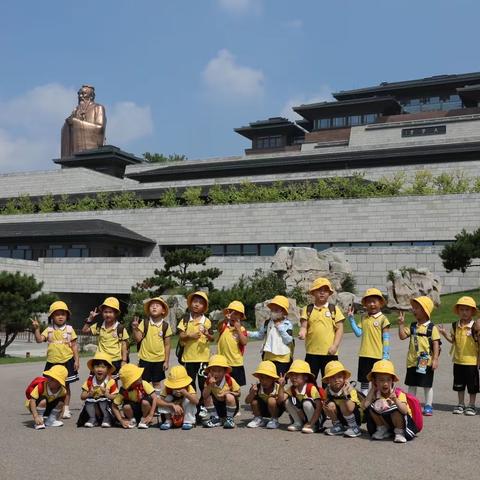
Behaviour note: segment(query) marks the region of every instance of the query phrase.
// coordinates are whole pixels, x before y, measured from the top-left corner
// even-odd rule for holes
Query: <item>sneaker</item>
[[[183,424],[181,428],[181,429],[186,431],[190,430],[194,428],[194,424],[188,423],[183,423]]]
[[[391,435],[391,433],[386,426],[378,426],[376,431],[373,433],[371,438],[374,440],[381,440],[389,438]]]
[[[172,427],[172,422],[169,420],[167,420],[161,424],[160,427],[161,430],[164,431],[170,430]]]
[[[465,408],[464,413],[467,416],[475,416],[476,414],[476,408],[473,406],[469,406]]]
[[[335,424],[331,427],[326,429],[324,433],[327,435],[332,436],[338,436],[342,435],[343,436],[346,431],[345,427],[341,424]]]
[[[131,428],[132,429],[137,427],[137,423],[135,418],[133,418],[129,420],[129,428]]]
[[[205,422],[204,421],[204,426],[207,428],[211,428],[223,426],[220,418],[215,416],[212,416],[212,417]]]
[[[423,415],[426,416],[432,416],[433,414],[433,407],[430,405],[426,404],[423,409]]]
[[[265,420],[261,417],[257,416],[259,417],[254,417],[247,425],[248,428],[256,428],[265,426]]]
[[[344,432],[344,436],[346,437],[353,438],[361,436],[362,433],[357,425],[354,426],[349,428]]]
[[[146,423],[144,418],[142,417],[140,420],[140,421],[137,426],[138,429],[148,429],[149,427],[150,426]]]
[[[305,426],[301,428],[302,433],[308,434],[315,433],[316,431],[316,427],[312,426]]]
[[[455,406],[452,412],[454,414],[464,414],[465,408],[465,406],[460,404],[456,406]]]
[[[101,427],[104,428],[111,428],[111,423],[110,423],[106,421],[104,421],[103,423],[102,421]]]
[[[90,419],[90,420],[85,423],[84,426],[86,428],[92,428],[96,426],[97,426],[97,424],[95,420]]]
[[[288,431],[296,432],[297,431],[301,431],[303,427],[303,425],[296,423],[291,423],[287,428]]]
[[[235,422],[233,417],[229,416],[228,415],[225,419],[223,426],[224,429],[231,429],[235,428]]]
[[[72,416],[70,409],[67,407],[65,407],[64,410],[62,417],[64,419],[70,419]]]
[[[405,443],[407,442],[406,438],[403,433],[395,433],[394,440],[395,443]]]
[[[64,425],[62,421],[58,420],[55,420],[47,422],[46,420],[45,425],[47,427],[61,427]]]
[[[268,429],[275,429],[279,428],[280,425],[278,419],[274,418],[272,418],[267,422],[266,427]]]
[[[37,430],[45,429],[45,425],[43,423],[41,424],[36,424],[34,425],[34,429]]]
[[[201,406],[199,410],[198,416],[203,420],[203,419],[207,419],[209,415],[208,411],[205,406]]]

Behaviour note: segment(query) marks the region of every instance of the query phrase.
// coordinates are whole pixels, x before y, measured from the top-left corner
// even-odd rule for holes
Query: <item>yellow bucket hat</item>
[[[223,311],[225,315],[228,310],[232,310],[238,312],[242,314],[242,318],[245,319],[245,308],[243,303],[235,300],[230,303]]]
[[[144,368],[139,367],[136,365],[128,363],[130,364],[126,364],[120,368],[119,373],[120,379],[124,388],[127,389],[135,382],[141,378],[144,370]]]
[[[365,298],[373,296],[378,297],[381,299],[382,308],[385,304],[385,300],[380,290],[375,288],[370,288],[365,291],[365,292],[361,300],[363,306]]]
[[[410,301],[411,305],[414,302],[418,303],[422,308],[425,313],[427,314],[429,320],[430,318],[434,308],[434,304],[432,300],[429,297],[425,296],[421,296],[419,297],[414,298]]]
[[[144,312],[146,316],[149,316],[149,309],[151,302],[155,301],[161,303],[166,312],[164,316],[168,316],[169,310],[168,304],[166,302],[163,298],[159,297],[153,297],[155,298],[151,298],[144,301]]]
[[[343,372],[346,378],[347,379],[351,377],[351,372],[345,368],[343,364],[339,361],[331,361],[326,364],[325,371],[325,373],[322,379],[323,383],[324,382],[328,379],[341,372]]]
[[[230,367],[226,358],[224,355],[217,354],[211,356],[207,367],[205,370],[208,371],[209,368],[214,367],[222,367],[227,369],[227,373],[231,373],[231,367]]]
[[[331,294],[335,293],[334,292],[331,283],[327,278],[320,277],[316,279],[315,279],[313,283],[311,285],[309,291],[310,293],[326,285],[329,289]]]
[[[311,381],[315,382],[315,377],[311,372],[311,370],[309,364],[305,361],[299,359],[295,359],[292,363],[286,375],[288,377],[291,373],[303,374],[307,375]]]
[[[206,308],[204,313],[208,311],[209,302],[208,297],[208,296],[205,292],[201,291],[197,291],[188,295],[187,300],[187,305],[189,309],[194,296],[198,296],[204,299],[206,303]]]
[[[367,376],[368,381],[372,382],[374,379],[374,374],[387,374],[392,375],[394,383],[400,381],[395,372],[393,363],[389,360],[381,360],[376,362],[375,362],[370,373]]]
[[[259,375],[264,375],[272,378],[277,379],[279,378],[275,364],[271,361],[264,361],[260,362],[256,370],[252,375],[258,378]]]
[[[477,313],[478,311],[477,306],[475,301],[472,297],[466,296],[462,296],[464,297],[459,298],[454,307],[453,308],[454,313],[458,314],[458,306],[467,306],[473,308]]]
[[[107,367],[108,374],[112,374],[115,370],[115,368],[113,364],[110,356],[104,353],[100,352],[96,352],[93,358],[92,358],[87,362],[87,366],[90,371],[93,371],[94,363],[96,361],[101,361],[107,364],[108,368]]]
[[[62,365],[54,365],[48,370],[43,371],[43,376],[47,376],[56,380],[57,381],[64,387],[66,386],[66,380],[68,376],[68,372],[66,368]]]
[[[171,368],[168,374],[168,376],[164,383],[165,387],[173,390],[185,388],[192,383],[192,378],[188,374],[184,366],[178,365]]]
[[[281,307],[287,314],[289,310],[289,301],[287,297],[280,295],[276,295],[267,305],[268,308],[271,308],[271,305],[275,305]]]
[[[103,307],[108,307],[113,309],[120,313],[120,305],[119,300],[115,297],[109,297],[104,300],[104,301],[101,306],[100,304],[100,309],[101,311]]]
[[[66,303],[62,301],[55,301],[50,305],[49,310],[48,317],[50,318],[53,313],[58,310],[63,310],[67,312],[68,316],[68,318],[71,314],[71,313]]]

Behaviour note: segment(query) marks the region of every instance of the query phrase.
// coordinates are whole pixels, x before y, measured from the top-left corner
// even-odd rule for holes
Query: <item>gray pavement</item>
[[[41,373],[43,364],[31,363],[0,366],[1,395],[0,408],[2,419],[0,426],[0,479],[30,479],[40,476],[46,479],[114,478],[118,480],[150,477],[191,478],[198,480],[224,478],[234,479],[274,478],[278,480],[297,478],[304,480],[326,477],[337,479],[403,479],[407,478],[472,479],[476,474],[476,449],[480,432],[480,417],[453,416],[450,409],[456,402],[456,394],[451,390],[452,370],[448,347],[444,345],[439,370],[435,377],[434,416],[425,420],[425,427],[419,437],[405,445],[394,444],[390,441],[371,442],[366,434],[358,439],[331,438],[321,434],[307,435],[285,431],[289,418],[284,415],[281,420],[282,430],[247,429],[244,425],[251,417],[251,413],[243,409],[235,430],[197,428],[189,432],[175,431],[162,432],[155,427],[148,430],[96,429],[76,429],[75,421],[81,408],[80,382],[74,383],[72,406],[74,417],[61,428],[34,432],[30,415],[23,406],[25,389],[30,380]],[[351,334],[346,334],[341,349],[340,358],[355,376],[359,341]],[[392,356],[400,378],[404,378],[407,341],[401,342],[393,329]],[[260,343],[253,342],[248,345],[245,359],[248,378],[258,363]],[[296,357],[303,358],[304,346],[302,341],[297,341]],[[81,378],[86,376],[86,359],[82,359]]]

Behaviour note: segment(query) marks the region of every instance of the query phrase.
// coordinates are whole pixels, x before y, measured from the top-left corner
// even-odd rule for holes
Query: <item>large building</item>
[[[81,316],[105,294],[127,295],[132,285],[146,277],[162,264],[162,252],[181,246],[207,246],[214,252],[208,264],[224,271],[217,283],[218,287],[230,285],[242,274],[269,267],[273,255],[279,246],[308,246],[321,250],[343,251],[352,266],[359,290],[369,286],[385,288],[387,271],[404,266],[427,267],[441,277],[444,292],[478,287],[478,269],[472,268],[465,275],[458,272],[447,275],[437,254],[444,244],[451,241],[460,230],[478,228],[480,213],[480,192],[448,195],[413,196],[186,207],[4,215],[0,216],[0,269],[32,273],[45,282],[45,288],[58,293],[75,305]],[[5,205],[12,198],[27,194],[34,202],[51,195],[58,203],[64,195],[81,198],[104,192],[116,195],[128,191],[154,204],[166,191],[174,187],[179,195],[189,186],[201,187],[204,197],[212,186],[237,185],[246,181],[258,184],[285,183],[360,174],[370,183],[403,171],[409,180],[418,172],[428,169],[432,174],[457,173],[472,179],[480,176],[480,72],[460,75],[444,75],[409,81],[382,83],[378,86],[334,93],[335,101],[296,106],[293,110],[302,118],[295,122],[279,117],[254,122],[234,130],[251,141],[243,155],[157,165],[148,163],[113,146],[106,146],[54,161],[62,167],[55,170],[0,175],[0,204]]]

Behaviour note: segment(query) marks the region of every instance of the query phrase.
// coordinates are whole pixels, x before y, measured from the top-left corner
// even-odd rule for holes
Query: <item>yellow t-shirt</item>
[[[55,364],[65,363],[73,357],[73,352],[70,342],[76,340],[77,336],[74,329],[70,326],[64,325],[60,328],[56,327],[48,327],[40,334],[45,338],[48,343],[47,352],[47,362]]]
[[[129,337],[126,329],[124,328],[120,339],[117,332],[117,323],[114,323],[113,326],[107,329],[103,323],[99,329],[98,328],[97,324],[93,324],[90,328],[92,335],[99,336],[97,350],[99,352],[109,355],[112,361],[122,360],[121,345],[121,341],[128,341]]]
[[[228,392],[240,392],[240,387],[233,377],[230,377],[231,381],[231,386],[227,383],[225,376],[219,385],[214,384],[211,388],[211,393],[217,400],[224,401],[224,398],[219,398],[218,395],[220,394],[224,394]]]
[[[291,360],[291,354],[278,355],[274,354],[271,352],[264,351],[263,354],[263,358],[265,361],[268,360],[274,362],[285,363],[289,363]]]
[[[244,362],[243,356],[240,350],[239,339],[239,335],[237,331],[234,327],[228,326],[220,335],[218,341],[218,353],[225,356],[229,365],[233,367],[234,366],[243,366]],[[241,329],[242,335],[246,334],[246,330],[242,325]]]
[[[285,389],[285,393],[290,397],[294,396],[300,402],[308,398],[313,400],[320,399],[321,397],[317,387],[313,384],[311,388],[310,394],[309,396],[307,392],[307,388],[308,384],[305,384],[302,389],[297,390],[296,388],[294,393],[293,390],[293,386],[290,386]]]
[[[471,321],[471,322],[463,326],[458,322],[457,322],[455,331],[452,327],[451,333],[454,338],[453,349],[453,361],[455,364],[466,365],[477,365],[477,363],[479,348],[478,342],[475,341],[472,330],[475,321]]]
[[[140,403],[143,397],[143,393],[138,392],[141,390],[134,387],[126,390],[128,396],[128,401],[134,403]],[[147,382],[142,380],[142,386],[144,394],[151,395],[155,391],[152,385]],[[123,390],[116,395],[113,401],[116,405],[122,405],[126,400],[123,393],[125,390]]]
[[[257,397],[266,402],[268,401],[268,398],[272,397],[277,398],[278,396],[279,385],[276,381],[273,386],[274,386],[273,391],[270,393],[265,393],[262,388],[260,384],[258,386]]]
[[[383,351],[383,329],[390,325],[388,318],[379,311],[377,314],[363,318],[359,326],[362,328],[361,344],[359,354],[360,357],[376,358],[381,359]]]
[[[344,321],[345,318],[341,310],[335,305],[335,318],[333,318],[328,308],[328,303],[320,307],[314,306],[309,319],[307,313],[307,307],[304,307],[301,312],[301,320],[307,320],[306,351],[307,354],[322,355],[328,355],[328,350],[334,341],[336,331],[338,327],[337,323]]]
[[[156,323],[149,319],[149,323],[146,336],[142,340],[138,357],[144,361],[153,362],[163,362],[165,359],[165,349],[163,333],[163,327],[165,320],[158,323]],[[172,331],[169,324],[165,333],[165,338],[172,336]],[[143,320],[138,327],[143,334],[145,324]]]
[[[175,400],[174,399],[175,403],[177,400],[182,403],[183,399],[183,395],[179,393],[181,389],[173,390],[168,388],[164,386],[161,391],[160,396],[164,398],[165,398],[169,395],[173,396]],[[189,385],[185,388],[188,393],[192,394],[196,394],[196,392],[193,386]]]
[[[419,353],[424,351],[428,353],[430,356],[428,363],[428,367],[432,365],[432,358],[433,352],[430,351],[429,339],[426,335],[429,322],[431,321],[428,321],[420,325],[417,322],[416,332],[420,334],[425,334],[425,336],[416,335],[418,342],[418,353],[416,350],[413,336],[411,336],[411,331],[410,327],[405,327],[404,330],[405,332],[410,338],[408,355],[407,356],[407,368],[416,367],[418,362],[418,357]],[[436,326],[433,326],[431,340],[434,341],[440,340],[440,335],[438,330]]]
[[[187,363],[200,362],[208,362],[210,355],[210,349],[208,337],[203,332],[211,329],[211,322],[207,317],[202,317],[195,320],[190,319],[185,329],[185,324],[182,320],[177,326],[178,330],[188,334],[192,334],[201,331],[202,335],[197,339],[187,339],[184,343],[184,350],[182,358],[182,361]]]
[[[347,400],[343,397],[338,398],[331,394],[330,393],[328,389],[327,390],[327,398],[329,401],[333,401],[335,404],[339,406],[343,404],[343,403]],[[361,406],[361,402],[355,389],[352,389],[350,393],[350,400],[354,402],[357,407],[360,408]]]
[[[98,383],[94,376],[92,379],[92,387],[94,392],[94,396],[89,398],[96,400],[100,398],[105,398],[104,394],[102,394],[101,390],[102,386],[106,391],[108,393],[112,395],[118,393],[118,389],[117,384],[113,379],[107,377],[102,383]],[[90,390],[88,378],[83,384],[81,388],[87,392]]]
[[[56,393],[50,391],[46,382],[45,381],[43,391],[40,396],[39,389],[39,385],[36,385],[30,394],[31,399],[37,400],[41,399],[45,399],[47,403],[51,403],[60,398],[64,398],[66,395],[66,390],[62,385]],[[29,399],[25,400],[25,405],[28,410],[29,407]]]

